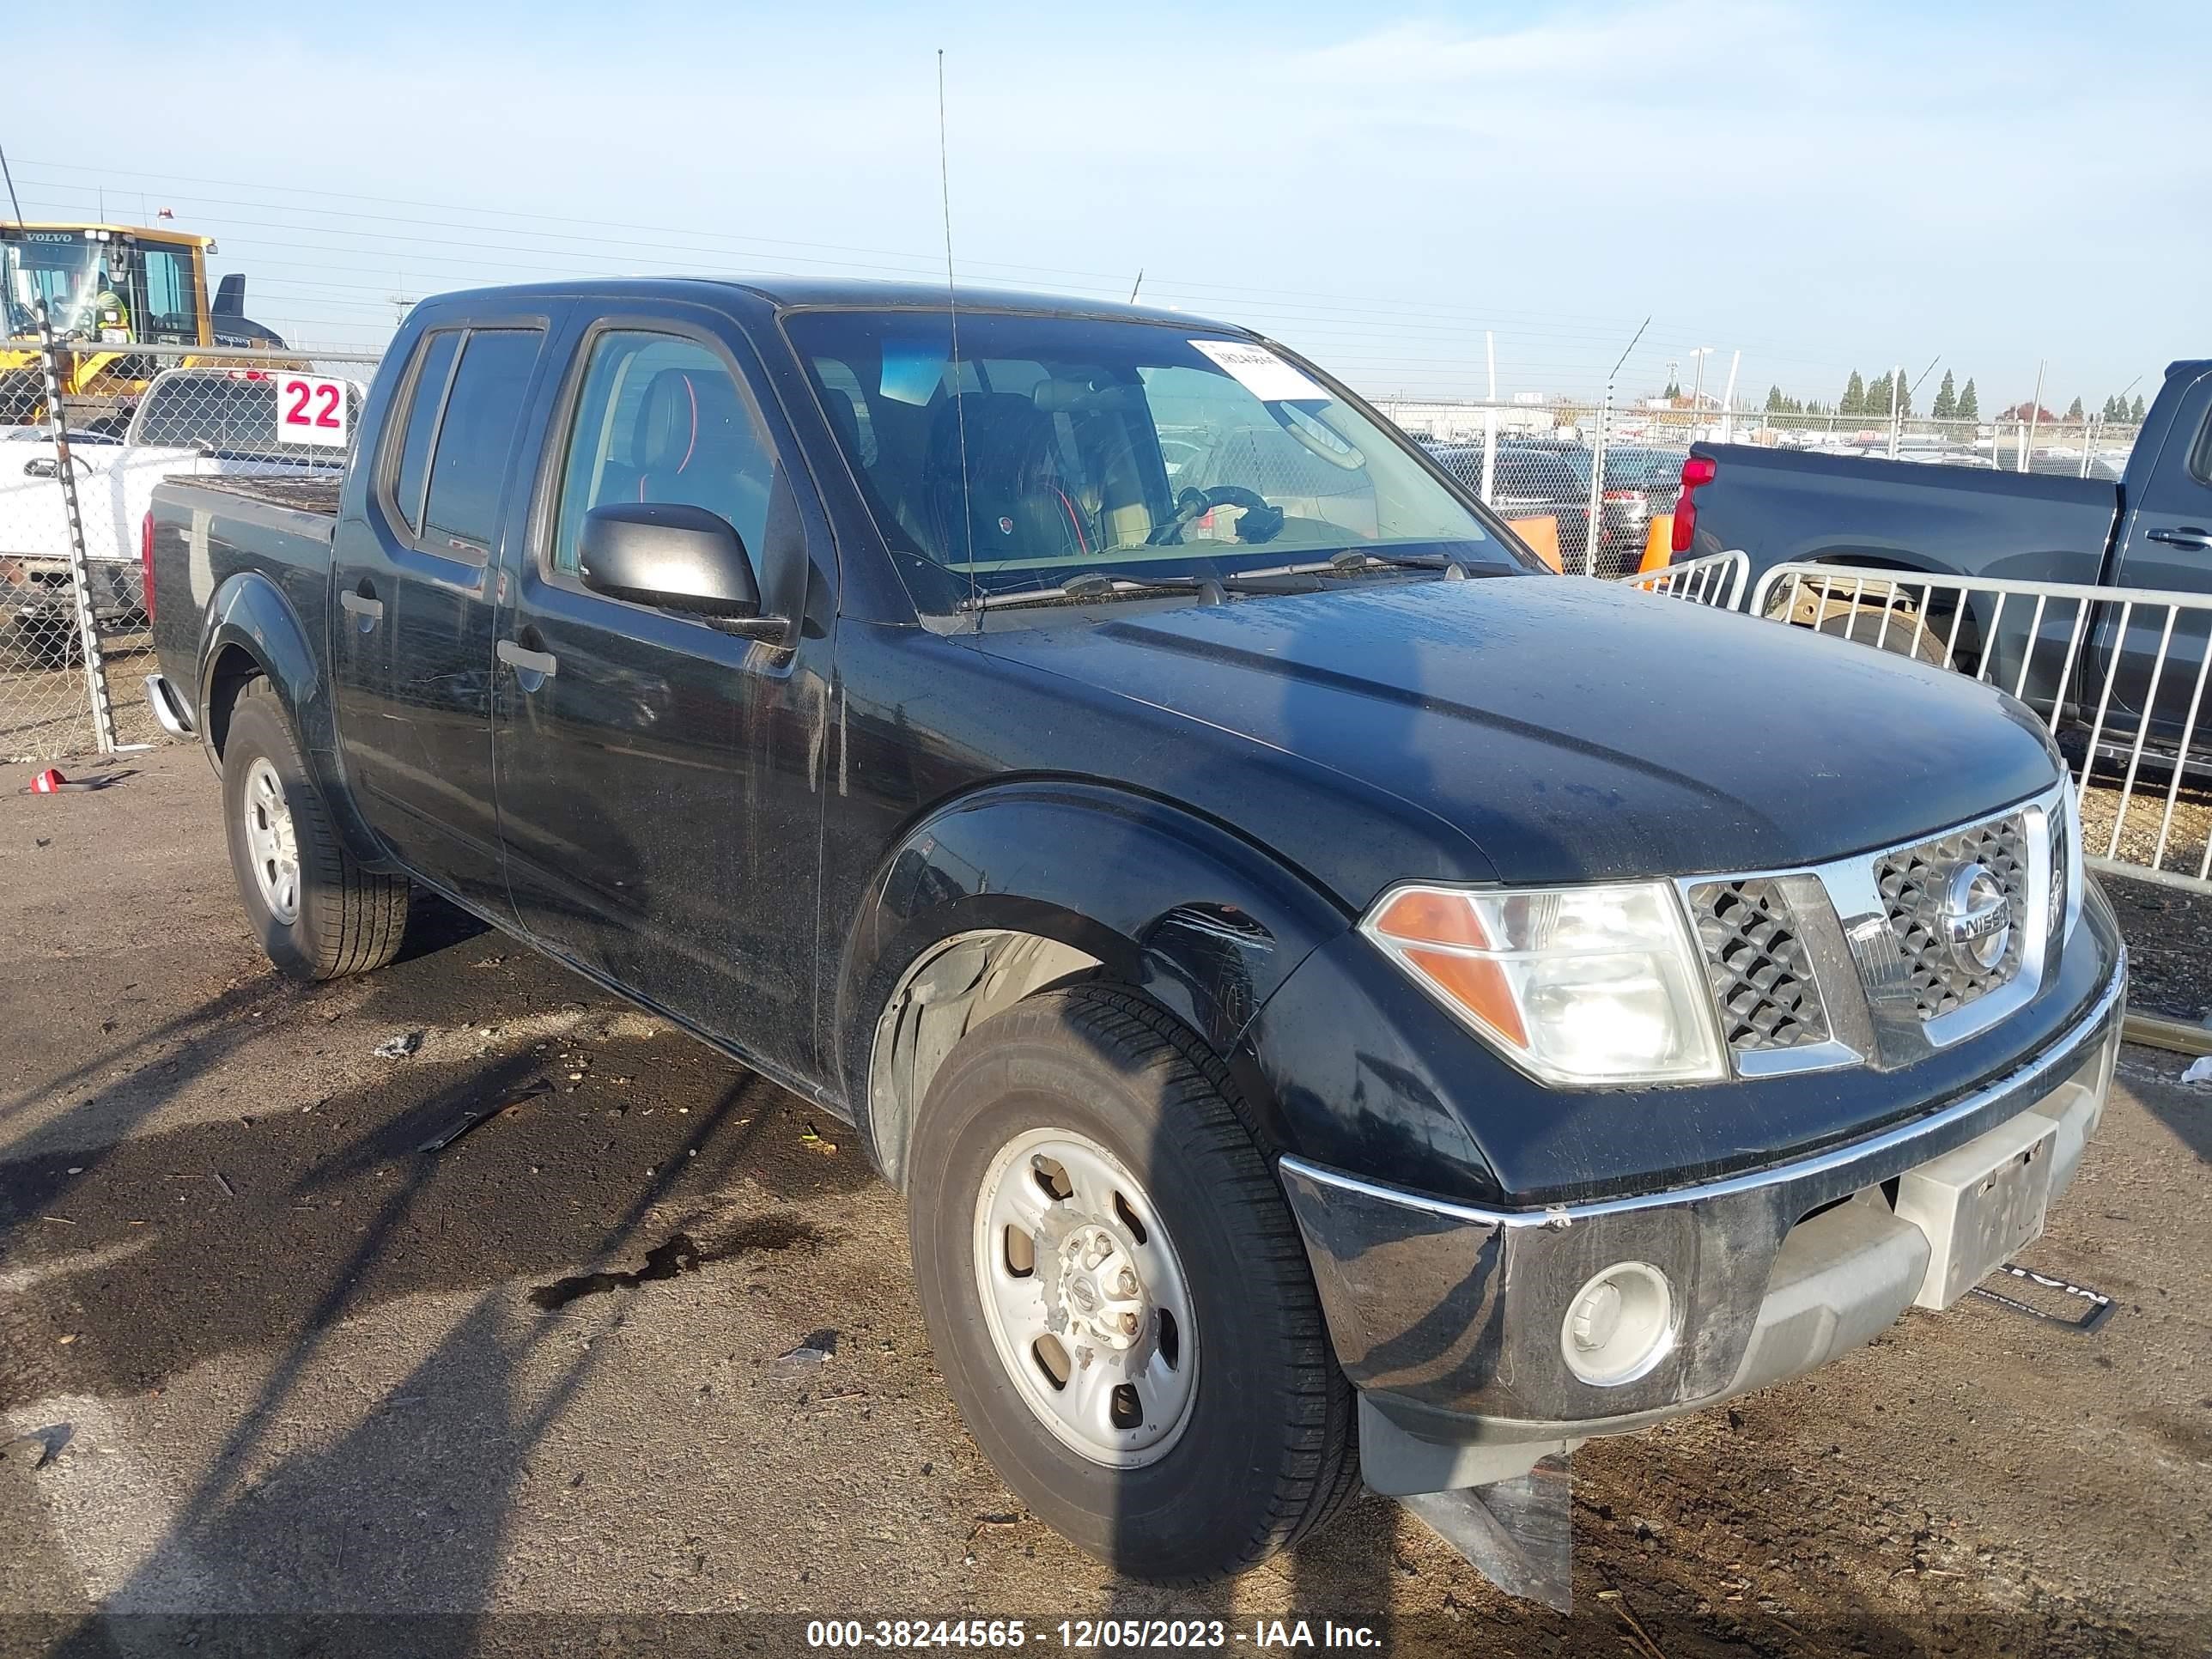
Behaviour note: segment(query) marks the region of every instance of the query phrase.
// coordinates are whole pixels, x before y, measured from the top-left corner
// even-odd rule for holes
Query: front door
[[[598,326],[579,343],[537,494],[538,524],[518,566],[496,686],[496,778],[510,887],[521,922],[542,943],[775,1067],[811,1073],[822,744],[830,634],[823,630],[791,649],[739,636],[708,621],[590,592],[578,577],[578,534],[590,508],[618,501],[682,502],[714,511],[737,530],[765,594],[827,592],[828,574],[814,572],[793,487],[748,386],[749,348],[726,325],[674,313]]]
[[[2156,456],[2132,459],[2129,476],[2144,480],[2132,499],[2113,580],[2119,586],[2180,592],[2212,598],[2212,371],[2176,392],[2172,387],[2159,401],[2174,413]],[[2096,676],[2087,688],[2092,718],[2106,669],[2118,650],[2106,730],[2131,733],[2136,714],[2148,708],[2153,738],[2177,742],[2189,720],[2208,645],[2208,611],[2107,603],[2100,606]],[[2212,709],[2199,711],[2190,740],[2194,750],[2212,745]]]
[[[487,582],[501,533],[519,534],[523,514],[502,526],[518,430],[546,332],[544,326],[436,329],[420,337],[392,403],[368,488],[350,495],[359,517],[342,520],[333,541],[332,672],[351,790],[369,824],[398,858],[477,908],[504,917],[507,904],[492,790],[491,741],[495,599]]]

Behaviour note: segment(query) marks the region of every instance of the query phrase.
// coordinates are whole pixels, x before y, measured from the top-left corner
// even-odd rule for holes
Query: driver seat
[[[932,416],[926,441],[923,491],[929,527],[941,563],[957,564],[974,560],[1046,561],[1077,557],[1096,551],[1101,544],[1093,521],[1060,469],[1052,419],[1023,393],[963,392],[946,400]]]

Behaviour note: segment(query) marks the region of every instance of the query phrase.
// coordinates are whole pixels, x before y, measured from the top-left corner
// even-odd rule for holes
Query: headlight
[[[1720,1079],[1726,1067],[1705,975],[1677,894],[1666,882],[1555,889],[1471,890],[1408,884],[1386,893],[1362,924],[1362,931],[1440,1002],[1520,1067],[1547,1083],[1603,1087]]]

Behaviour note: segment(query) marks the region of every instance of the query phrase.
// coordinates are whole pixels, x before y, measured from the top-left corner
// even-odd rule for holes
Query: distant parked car
[[[1589,481],[1587,454],[1573,446],[1546,441],[1500,439],[1493,471],[1490,506],[1508,520],[1551,516],[1555,521],[1562,566],[1571,573],[1581,573],[1588,544]],[[1423,441],[1429,454],[1470,489],[1480,491],[1485,445],[1477,443]],[[1579,471],[1572,457],[1583,456]]]
[[[1601,503],[1601,531],[1598,574],[1627,574],[1638,568],[1645,549],[1652,515],[1672,510],[1686,451],[1610,444],[1606,450],[1604,484]]]

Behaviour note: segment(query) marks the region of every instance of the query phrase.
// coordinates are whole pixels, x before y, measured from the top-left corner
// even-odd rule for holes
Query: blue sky
[[[1984,411],[2025,396],[2047,358],[2046,404],[2104,395],[2212,344],[2212,109],[2194,82],[2212,54],[2212,6],[1789,5],[1723,0],[1556,7],[1278,5],[751,9],[629,4],[279,6],[209,0],[181,33],[173,6],[103,7],[106,39],[164,43],[134,63],[129,96],[88,117],[79,75],[37,76],[12,88],[0,131],[30,216],[141,217],[163,204],[222,241],[221,268],[248,271],[256,314],[304,340],[374,344],[391,327],[393,295],[586,270],[782,270],[942,276],[933,54],[945,48],[955,250],[974,280],[1122,295],[1142,268],[1145,298],[1256,324],[1370,392],[1480,392],[1486,329],[1496,335],[1501,392],[1594,390],[1647,314],[1653,322],[1621,377],[1638,393],[1709,344],[1709,386],[1741,349],[1741,395],[1836,396],[1849,369],[1938,364],[1978,378]]]

